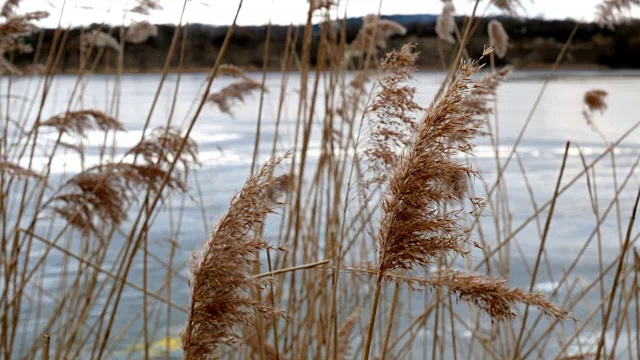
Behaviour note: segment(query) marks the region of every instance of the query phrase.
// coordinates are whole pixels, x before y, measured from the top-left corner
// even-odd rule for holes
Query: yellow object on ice
[[[149,357],[156,357],[165,354],[167,351],[172,352],[177,351],[181,349],[181,343],[179,337],[165,337],[154,342],[149,345]],[[144,351],[145,347],[144,343],[138,343],[130,346],[130,351],[138,352],[139,351]]]

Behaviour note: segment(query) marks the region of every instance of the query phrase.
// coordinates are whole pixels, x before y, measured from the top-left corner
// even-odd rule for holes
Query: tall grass
[[[499,88],[516,68],[496,68],[494,54],[502,58],[508,50],[508,35],[497,21],[489,25],[490,43],[481,58],[471,58],[465,46],[477,31],[480,2],[515,15],[519,1],[475,1],[462,30],[455,27],[453,3],[446,1],[438,23],[439,49],[418,49],[414,43],[388,50],[389,37],[404,37],[406,28],[374,14],[366,17],[358,37],[348,42],[345,22],[334,1],[311,0],[305,27],[290,27],[282,59],[279,87],[267,84],[270,34],[266,39],[261,77],[224,62],[242,3],[208,73],[201,75],[201,86],[182,125],[176,118],[189,36],[182,18],[189,2],[185,1],[158,83],[144,120],[140,139],[127,147],[119,140],[131,118],[120,110],[125,51],[157,34],[150,22],[138,21],[114,34],[94,28],[73,40],[68,29],[56,28],[50,52],[33,57],[45,68],[40,76],[18,77],[27,72],[10,63],[12,54],[29,50],[19,38],[34,31],[44,12],[21,14],[19,0],[4,3],[0,33],[4,67],[0,159],[1,252],[0,349],[4,358],[170,358],[305,359],[485,358],[498,359],[553,358],[640,358],[637,230],[634,225],[639,196],[629,200],[627,189],[637,187],[638,156],[633,164],[616,164],[616,154],[637,132],[638,122],[616,139],[608,139],[596,124],[607,114],[606,91],[593,89],[585,94],[583,117],[604,143],[601,153],[586,156],[579,145],[567,142],[556,179],[543,189],[534,189],[518,147],[546,90],[547,78],[512,148],[505,157],[500,135]],[[225,185],[203,180],[196,126],[206,115],[229,116],[248,99],[259,101],[251,165],[214,226],[209,226],[212,194],[234,179],[224,176]],[[551,229],[569,225],[558,220],[555,210],[564,200],[563,194],[585,182],[590,206],[581,219],[593,229],[573,259],[566,259],[561,270],[554,268],[547,246]],[[419,99],[415,88],[417,56],[441,56],[445,77],[434,99]],[[65,47],[75,41],[82,61],[61,110],[57,84]],[[520,224],[513,223],[508,172],[520,175],[528,193],[532,213]],[[86,105],[87,85],[106,63],[116,72],[107,78],[104,107]],[[476,141],[490,143],[496,168],[477,169],[473,156]],[[597,250],[594,279],[577,279],[575,275],[594,239]],[[519,238],[530,223],[535,225],[535,253],[523,251]],[[172,91],[163,125],[153,128],[164,90]],[[156,1],[140,0],[129,12],[147,15],[162,5]],[[606,1],[599,8],[605,18],[634,3]],[[198,247],[186,249],[185,233],[197,233],[195,224],[204,229]],[[61,156],[74,156],[78,168],[60,173],[56,167]],[[521,265],[528,277],[516,287],[512,268]],[[603,194],[597,183],[612,176],[612,194]],[[549,74],[561,63],[575,33],[575,28]],[[545,294],[536,287],[542,277],[555,285]],[[580,154],[579,170],[567,170],[574,153]],[[96,155],[86,148],[96,134],[100,141]],[[29,83],[25,94],[14,94],[17,81]],[[265,108],[265,98],[276,99],[272,117]],[[614,217],[614,229],[604,223]]]

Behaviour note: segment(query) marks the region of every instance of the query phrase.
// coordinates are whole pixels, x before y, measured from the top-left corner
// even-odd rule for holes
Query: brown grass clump
[[[252,271],[259,258],[259,252],[269,247],[258,231],[268,214],[274,211],[276,203],[268,200],[264,195],[273,184],[272,172],[279,161],[271,161],[266,163],[259,172],[247,179],[241,191],[232,198],[228,211],[219,221],[201,254],[194,256],[191,268],[193,276],[191,283],[192,298],[188,322],[182,336],[185,359],[199,359],[213,357],[222,344],[234,344],[240,338],[235,327],[241,325],[250,325],[256,316],[271,318],[278,312],[254,299],[253,295],[264,288],[264,282],[252,276]]]
[[[506,31],[500,22],[496,20],[491,20],[488,25],[487,29],[490,43],[495,50],[496,55],[500,58],[504,58],[508,49],[509,37]]]
[[[115,50],[120,50],[120,46],[119,42],[115,38],[108,34],[97,30],[92,30],[91,32],[83,34],[81,41],[84,45],[84,48],[88,48],[90,43],[96,47],[101,48],[111,48]]]
[[[160,10],[163,8],[162,7],[157,0],[136,0],[137,4],[135,7],[130,10],[131,12],[143,15],[149,15],[151,10]]]
[[[438,16],[435,29],[436,33],[440,39],[451,44],[455,44],[455,39],[452,35],[455,29],[455,22],[454,18],[455,8],[451,0],[446,0],[448,1],[444,1],[443,6],[442,13]]]
[[[608,27],[612,29],[616,23],[618,23],[621,17],[622,12],[631,10],[632,7],[636,6],[640,6],[640,0],[604,0],[596,6],[596,19],[598,23],[602,26]]]
[[[144,21],[137,22],[129,26],[126,32],[125,37],[126,41],[130,43],[136,44],[140,44],[146,42],[149,38],[153,37],[157,37],[158,33],[158,28],[146,20]]]
[[[370,14],[364,17],[362,27],[355,38],[349,46],[350,55],[360,55],[370,53],[376,53],[378,48],[385,48],[387,39],[396,35],[405,35],[407,30],[404,26],[396,22],[382,19],[377,15]]]
[[[81,110],[79,111],[71,111],[54,116],[40,123],[39,126],[44,127],[49,127],[57,129],[60,133],[69,134],[74,134],[85,137],[87,130],[91,130],[96,128],[102,131],[124,131],[122,123],[118,120],[98,110]]]
[[[225,87],[219,91],[211,94],[208,96],[207,100],[217,106],[221,112],[232,115],[231,107],[235,101],[243,102],[245,97],[258,90],[267,92],[267,89],[263,87],[261,83],[245,76],[242,80],[233,83]]]
[[[418,123],[414,116],[424,109],[413,101],[416,89],[408,84],[413,78],[414,65],[418,55],[414,52],[415,44],[406,44],[399,52],[395,51],[388,53],[381,66],[383,73],[378,81],[379,90],[368,111],[375,114],[375,121],[371,121],[371,146],[364,151],[369,161],[373,176],[371,183],[382,183],[386,180],[390,170],[398,162],[400,151],[409,145],[418,128]]]
[[[470,274],[454,270],[437,271],[434,277],[430,278],[427,282],[430,286],[439,287],[445,287],[463,301],[471,302],[490,316],[492,320],[499,321],[509,320],[516,316],[514,308],[519,303],[531,305],[537,308],[547,315],[562,319],[566,318],[568,313],[558,308],[549,301],[546,295],[539,293],[530,293],[520,289],[509,287],[504,280],[493,279],[479,274]]]

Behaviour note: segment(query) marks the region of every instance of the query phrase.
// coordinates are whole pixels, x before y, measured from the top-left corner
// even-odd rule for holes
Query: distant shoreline
[[[631,71],[635,70],[640,72],[640,69],[634,68],[622,68],[614,69],[595,64],[583,64],[576,66],[575,64],[559,65],[558,70],[569,71]],[[169,69],[168,73],[173,75],[178,73],[189,74],[196,74],[200,73],[205,74],[211,71],[212,67],[192,67],[179,70],[175,68]],[[138,74],[145,75],[162,74],[162,68],[154,68],[142,71],[135,69],[124,69],[122,73],[127,75]],[[517,70],[551,70],[551,65],[547,64],[530,64],[521,67],[513,66]],[[117,75],[116,71],[105,71],[105,69],[98,69],[91,74],[108,75]],[[445,71],[440,67],[419,67],[415,71]],[[56,75],[79,75],[78,71],[65,70],[56,73]],[[248,73],[262,73],[262,69],[250,68],[243,69]],[[281,69],[269,68],[266,73],[281,73]],[[297,73],[298,69],[291,69],[286,73]]]

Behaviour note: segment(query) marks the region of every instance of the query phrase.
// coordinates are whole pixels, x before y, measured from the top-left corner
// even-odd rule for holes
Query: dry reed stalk
[[[253,336],[246,341],[250,348],[252,352],[253,358],[257,357],[263,360],[286,360],[287,358],[285,355],[278,351],[274,345],[263,341],[258,341],[258,336]]]
[[[190,313],[186,328],[182,335],[185,359],[199,359],[213,356],[222,344],[233,345],[239,338],[235,326],[253,324],[253,319],[258,316],[269,320],[277,315],[278,311],[255,300],[253,294],[262,291],[266,285],[265,281],[252,276],[253,267],[259,260],[259,252],[270,247],[260,235],[259,230],[268,214],[274,211],[277,204],[265,196],[274,183],[272,173],[280,161],[274,160],[268,162],[254,175],[247,179],[241,191],[232,198],[228,211],[219,221],[201,254],[194,257],[191,268],[193,276],[191,283],[192,296]]]
[[[92,30],[91,32],[83,34],[81,38],[81,43],[83,43],[85,49],[89,47],[89,44],[93,44],[96,48],[111,48],[115,50],[120,50],[120,43],[112,36],[108,34],[98,30]]]
[[[360,308],[350,314],[342,324],[338,330],[337,339],[338,337],[337,348],[338,360],[344,360],[352,358],[351,352],[352,350],[354,330],[360,319],[361,315]]]
[[[375,54],[379,48],[385,48],[387,39],[396,35],[405,35],[407,30],[404,26],[396,22],[382,19],[379,16],[370,14],[364,17],[362,26],[355,39],[349,44],[348,56],[370,54],[368,53]]]
[[[156,26],[145,20],[145,21],[136,22],[128,27],[126,33],[125,38],[127,42],[135,44],[140,44],[146,42],[149,38],[158,36],[158,30],[157,26]]]
[[[487,31],[489,37],[489,41],[491,45],[495,50],[496,55],[500,58],[504,58],[508,49],[509,37],[506,31],[500,22],[496,20],[491,20],[488,25]]]
[[[261,83],[245,76],[243,79],[227,86],[217,92],[212,93],[207,97],[207,101],[217,105],[220,111],[227,114],[232,115],[231,107],[235,101],[243,102],[245,97],[256,91],[260,90],[266,92],[267,90]]]
[[[606,338],[606,334],[611,314],[613,309],[613,305],[618,289],[620,282],[624,282],[621,275],[622,274],[627,253],[629,251],[631,242],[634,225],[636,218],[638,207],[640,203],[640,189],[639,187],[635,200],[631,216],[628,224],[625,239],[620,251],[620,258],[618,262],[611,291],[608,298],[608,302],[604,318],[601,326],[602,330],[598,340],[595,359],[598,360],[601,358]]]
[[[470,152],[471,146],[468,141],[476,132],[478,125],[471,122],[471,114],[465,113],[461,105],[465,95],[471,87],[469,78],[479,69],[476,62],[462,62],[456,80],[449,86],[442,100],[430,106],[420,124],[412,143],[402,156],[392,171],[382,203],[383,215],[378,232],[379,252],[376,286],[364,357],[368,360],[373,333],[382,280],[391,271],[399,269],[411,270],[415,267],[428,267],[439,257],[452,252],[465,256],[468,252],[464,247],[467,231],[460,222],[457,211],[447,210],[443,206],[446,202],[461,200],[465,194],[457,190],[464,188],[459,182],[465,182],[473,172],[468,166],[452,160],[452,156],[459,152]],[[451,141],[455,133],[457,141]]]
[[[413,134],[418,131],[418,122],[415,118],[416,114],[425,110],[413,100],[417,89],[409,84],[413,79],[414,65],[418,55],[415,51],[415,44],[405,44],[399,52],[393,51],[388,53],[381,66],[382,73],[377,82],[379,89],[373,102],[366,111],[375,114],[375,119],[370,122],[371,133],[370,146],[364,151],[369,163],[369,169],[374,177],[368,182],[381,184],[385,182],[390,171],[397,163],[399,159],[399,153],[411,143]]]
[[[438,37],[442,40],[451,44],[455,44],[455,39],[452,34],[454,33],[455,29],[455,19],[454,21],[455,8],[451,0],[447,0],[443,2],[442,12],[437,18],[435,30]]]
[[[640,0],[604,0],[596,6],[596,20],[601,26],[605,26],[611,29],[621,20],[623,11],[630,11],[635,6],[640,6]]]
[[[163,9],[158,0],[136,0],[137,4],[135,7],[130,10],[131,12],[136,13],[142,15],[150,15],[150,11],[153,10],[159,10]]]
[[[22,71],[17,67],[5,58],[3,52],[0,52],[0,74],[5,75],[3,74],[18,75],[22,75]]]

